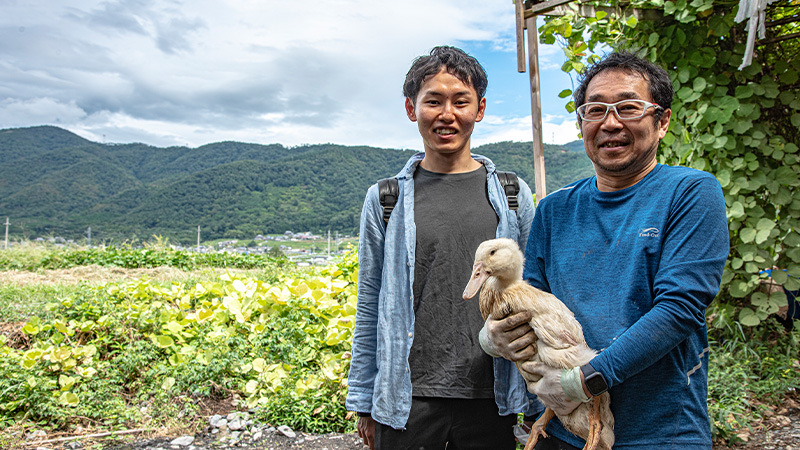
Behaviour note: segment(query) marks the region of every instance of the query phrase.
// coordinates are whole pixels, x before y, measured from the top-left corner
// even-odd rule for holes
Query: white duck
[[[558,298],[533,287],[522,280],[523,256],[516,242],[510,239],[494,239],[483,242],[477,249],[471,278],[463,294],[465,300],[473,298],[480,288],[479,307],[485,320],[490,314],[496,318],[527,310],[533,315],[529,323],[537,337],[537,353],[532,359],[556,368],[568,369],[588,363],[598,353],[586,344],[581,326],[572,313]],[[568,431],[586,440],[585,450],[610,450],[614,442],[614,419],[610,409],[610,398],[607,392],[581,405],[570,414],[557,417]],[[532,428],[525,450],[532,450],[540,437],[546,437],[545,429],[549,420],[556,414],[548,407]],[[524,361],[515,361],[518,368]]]

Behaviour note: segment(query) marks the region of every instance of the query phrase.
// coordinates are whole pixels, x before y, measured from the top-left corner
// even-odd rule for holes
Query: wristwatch
[[[598,372],[588,363],[580,367],[580,369],[584,378],[584,382],[590,394],[594,397],[600,395],[608,390],[608,385],[602,374]]]

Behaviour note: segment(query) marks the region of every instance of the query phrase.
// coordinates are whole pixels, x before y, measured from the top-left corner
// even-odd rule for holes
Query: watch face
[[[605,381],[600,374],[594,374],[584,379],[588,390],[594,395],[598,395],[608,389]]]

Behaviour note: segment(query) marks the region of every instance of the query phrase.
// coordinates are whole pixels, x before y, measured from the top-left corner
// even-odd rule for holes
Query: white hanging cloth
[[[739,9],[735,18],[735,22],[740,23],[749,17],[749,21],[745,27],[748,32],[746,47],[742,63],[739,67],[740,71],[751,64],[754,51],[756,35],[756,29],[758,32],[758,38],[762,40],[765,36],[765,13],[767,5],[776,0],[739,0]]]

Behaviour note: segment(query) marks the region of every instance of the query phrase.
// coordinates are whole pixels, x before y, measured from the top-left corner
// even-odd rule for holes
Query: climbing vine
[[[763,289],[764,283],[770,281],[789,290],[800,290],[800,86],[800,2],[779,0],[767,6],[765,14],[765,37],[757,39],[751,65],[742,67],[748,33],[745,29],[747,20],[737,23],[738,1],[700,0],[672,0],[624,1],[583,2],[595,8],[591,17],[582,16],[576,3],[569,4],[570,12],[565,15],[548,17],[539,29],[541,42],[548,44],[558,43],[564,50],[565,60],[562,70],[576,74],[611,49],[631,51],[663,66],[669,71],[675,91],[670,129],[662,142],[659,158],[660,163],[685,165],[713,173],[721,184],[725,197],[731,242],[731,250],[724,272],[719,299],[722,312],[747,326],[756,326],[787,302],[784,291]],[[574,102],[566,104],[567,111],[574,112]],[[562,99],[571,96],[571,89],[561,93]]]

